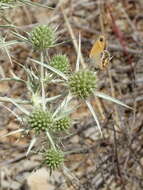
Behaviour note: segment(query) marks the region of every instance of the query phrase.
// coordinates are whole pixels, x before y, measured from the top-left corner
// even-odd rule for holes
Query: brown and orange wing
[[[104,36],[99,36],[99,37],[95,43],[94,42],[93,48],[92,46],[89,56],[91,58],[99,59],[97,58],[101,56],[101,52],[102,54],[103,52],[106,48],[107,44],[106,40]]]
[[[104,50],[101,60],[100,69],[102,70],[107,69],[107,68],[109,65],[112,58],[110,55],[109,51],[105,50]]]

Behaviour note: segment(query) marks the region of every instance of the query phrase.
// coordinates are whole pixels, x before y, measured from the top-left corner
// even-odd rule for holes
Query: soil
[[[97,71],[98,77],[98,91],[105,93],[122,101],[134,109],[129,109],[103,99],[92,97],[90,100],[98,116],[103,134],[103,138],[97,129],[95,122],[85,103],[81,102],[80,105],[72,115],[75,123],[69,134],[65,134],[62,141],[64,151],[69,152],[65,161],[65,168],[68,169],[54,171],[50,177],[48,168],[41,168],[40,155],[33,151],[26,157],[26,152],[33,137],[33,134],[26,134],[16,133],[9,136],[1,137],[15,130],[21,129],[21,125],[12,112],[21,115],[21,111],[12,104],[8,102],[0,102],[0,189],[1,190],[46,190],[97,190],[142,190],[143,188],[143,98],[143,30],[143,0],[77,0],[52,1],[45,0],[37,2],[51,6],[55,9],[24,5],[2,10],[0,8],[0,25],[8,25],[7,21],[17,26],[20,34],[24,35],[32,30],[36,25],[50,23],[55,26],[58,26],[59,36],[58,43],[65,42],[59,46],[49,49],[49,55],[51,56],[56,53],[61,53],[65,54],[69,57],[71,68],[71,72],[74,72],[76,63],[77,55],[76,45],[81,34],[81,51],[82,57],[80,61],[87,67],[92,68],[89,59],[89,53],[92,46],[100,35],[105,35],[108,42],[107,46],[112,58],[107,69]],[[28,45],[24,43],[20,43],[0,50],[0,78],[11,77],[13,73],[24,80],[26,76],[24,69],[19,64],[30,66],[29,58],[37,59],[39,56],[39,52],[35,51]],[[22,99],[29,99],[29,94],[25,84],[13,81],[8,81],[2,82],[0,79],[0,101],[2,97],[6,97]],[[15,29],[0,27],[2,37],[7,41],[16,39],[11,31]],[[51,96],[56,95],[57,91],[63,91],[58,85],[49,87],[49,93]],[[76,105],[78,100],[74,100],[72,105]]]

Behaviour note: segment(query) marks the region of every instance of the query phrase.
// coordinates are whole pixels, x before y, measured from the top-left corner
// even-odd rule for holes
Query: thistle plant
[[[43,164],[48,166],[50,169],[52,171],[58,168],[63,164],[64,160],[64,155],[62,151],[53,149],[48,149],[50,150],[46,150],[43,154]]]
[[[18,3],[17,0],[0,0],[0,8],[2,12],[3,10],[15,7]]]
[[[39,108],[35,110],[29,115],[28,120],[28,122],[29,126],[33,129],[38,133],[38,132],[47,130],[48,128],[48,130],[53,127],[53,122],[52,115],[51,113],[47,111],[43,111],[43,110]]]
[[[67,73],[69,71],[70,67],[69,61],[67,56],[66,55],[58,54],[59,55],[54,55],[51,60],[50,63],[51,66],[60,71],[64,73]]]
[[[14,41],[3,42],[0,47],[2,48],[11,45],[25,41],[29,45],[39,52],[39,56],[38,60],[33,59],[29,59],[34,66],[35,70],[30,69],[25,65],[21,66],[26,74],[27,78],[24,80],[14,74],[11,78],[4,78],[0,79],[0,82],[7,81],[14,81],[26,84],[29,99],[24,100],[18,99],[14,99],[6,97],[0,97],[0,101],[5,102],[9,102],[15,105],[23,114],[22,118],[15,113],[16,112],[11,111],[17,118],[24,127],[21,129],[8,134],[3,136],[8,136],[18,132],[28,131],[29,133],[34,130],[34,135],[32,139],[26,154],[28,155],[34,146],[38,138],[40,138],[41,133],[46,137],[45,140],[46,147],[44,147],[44,151],[42,154],[43,158],[42,162],[46,166],[52,171],[60,167],[64,167],[64,157],[65,153],[60,146],[59,141],[55,141],[55,132],[60,132],[60,136],[65,134],[61,132],[69,132],[73,122],[70,114],[75,111],[75,108],[71,106],[73,98],[77,98],[79,102],[81,101],[85,103],[89,109],[96,123],[98,129],[102,136],[102,128],[96,113],[90,101],[91,96],[96,96],[118,104],[127,108],[131,108],[118,100],[105,94],[98,92],[98,77],[97,72],[91,71],[87,68],[82,68],[78,59],[79,55],[77,55],[77,61],[75,67],[75,71],[69,73],[70,69],[69,58],[64,54],[56,54],[49,58],[46,53],[50,48],[54,48],[56,46],[57,36],[56,29],[51,25],[40,25],[35,28],[29,33],[27,38],[23,36],[16,32],[13,34],[22,40]],[[47,85],[55,83],[63,88],[63,85],[66,89],[64,92],[55,96],[49,97],[48,94],[48,90]],[[24,104],[29,105],[28,109],[25,108]],[[11,1],[5,0],[6,4]],[[55,107],[55,101],[58,102]]]
[[[42,26],[37,26],[30,34],[29,40],[30,40],[34,48],[38,49],[39,50],[43,50],[47,48],[49,48],[53,46],[56,40],[56,34],[53,28],[49,26],[45,25],[40,25]]]
[[[28,6],[41,7],[46,8],[53,9],[53,8],[43,4],[31,1],[32,0],[0,0],[0,9],[2,10],[12,8],[21,6],[25,5]],[[5,27],[12,27],[11,25],[9,26],[8,25]]]
[[[71,119],[69,116],[65,116],[67,117],[64,117],[55,121],[54,126],[54,130],[58,132],[61,131],[65,131],[69,130],[72,124]]]
[[[90,96],[93,95],[118,104],[123,106],[129,109],[131,109],[131,108],[122,102],[115,98],[98,91],[98,78],[97,73],[93,71],[89,71],[88,68],[80,68],[80,63],[78,58],[79,56],[78,54],[77,58],[76,67],[75,65],[76,71],[72,73],[74,74],[68,75],[64,74],[64,73],[57,69],[56,69],[50,65],[40,62],[36,60],[31,59],[33,62],[39,65],[41,65],[47,69],[53,72],[63,78],[64,82],[66,85],[68,90],[68,94],[70,94],[70,98],[72,99],[72,98],[76,97],[80,100],[84,101],[86,104],[94,119],[101,134],[102,136],[102,132],[101,128],[100,123],[93,107],[91,103],[90,102]]]
[[[88,69],[84,70],[83,70],[76,72],[70,76],[69,81],[68,79],[68,84],[70,92],[74,95],[82,99],[86,99],[93,94],[93,93],[97,87],[97,78],[96,73],[93,72],[88,70]]]

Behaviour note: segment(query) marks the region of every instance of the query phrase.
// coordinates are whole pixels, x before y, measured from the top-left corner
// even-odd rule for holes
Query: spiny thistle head
[[[68,82],[69,88],[72,94],[75,95],[80,98],[85,99],[89,97],[93,92],[96,88],[97,86],[97,82],[96,73],[92,72],[94,71],[85,70],[81,70],[83,71],[79,71],[75,73],[70,77]]]
[[[56,169],[58,168],[63,164],[64,160],[64,156],[63,152],[59,150],[49,149],[49,150],[44,152],[43,157],[43,163],[50,168],[51,171]]]
[[[54,46],[54,44],[56,40],[56,35],[55,30],[50,26],[46,25],[42,25],[37,27],[31,32],[30,39],[31,42],[35,48],[41,50],[51,47],[53,44]]]
[[[53,121],[51,113],[47,111],[43,111],[42,109],[37,109],[33,111],[30,115],[28,119],[28,122],[29,126],[37,132],[44,131],[47,129],[50,129],[53,125]]]
[[[71,126],[71,120],[68,116],[66,117],[65,117],[55,121],[54,126],[55,131],[64,131],[68,130]]]
[[[69,71],[69,65],[70,67],[68,57],[65,55],[59,55],[61,54],[57,55],[53,56],[53,57],[50,63],[51,66],[59,70],[60,70],[60,71],[65,73]]]

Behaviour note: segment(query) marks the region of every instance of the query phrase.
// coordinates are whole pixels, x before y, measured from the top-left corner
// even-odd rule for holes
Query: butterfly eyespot
[[[102,42],[103,42],[104,38],[102,37],[100,37],[99,41]]]

